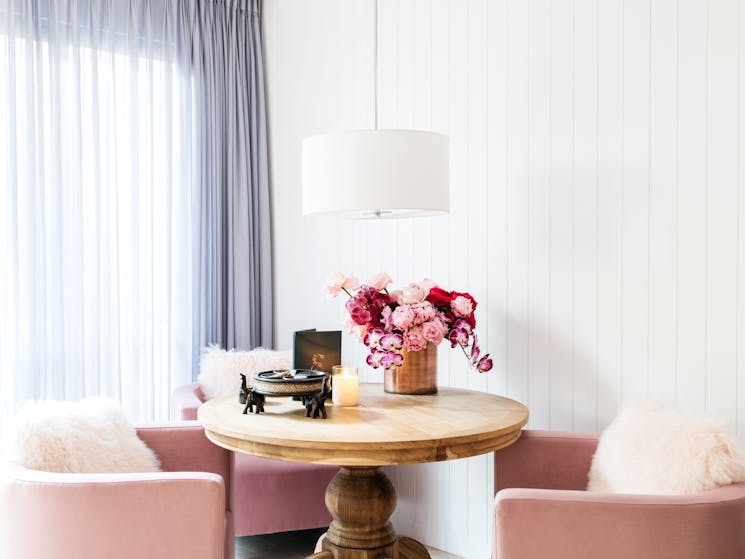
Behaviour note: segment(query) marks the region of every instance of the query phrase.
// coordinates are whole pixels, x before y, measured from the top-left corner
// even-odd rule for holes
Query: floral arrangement
[[[475,331],[476,323],[474,313],[477,303],[470,294],[444,290],[428,278],[398,290],[388,291],[388,286],[393,282],[387,273],[378,273],[362,285],[356,277],[334,272],[326,279],[326,288],[330,297],[335,297],[343,291],[348,295],[343,320],[350,333],[358,338],[370,351],[366,362],[374,368],[388,369],[403,364],[402,348],[410,352],[423,350],[430,344],[438,345],[444,340],[448,340],[453,348],[460,347],[473,366],[482,373],[492,369],[493,363],[488,354],[481,356]]]

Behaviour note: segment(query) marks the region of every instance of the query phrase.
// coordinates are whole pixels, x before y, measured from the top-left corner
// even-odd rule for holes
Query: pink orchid
[[[382,357],[380,361],[381,367],[387,370],[394,366],[401,366],[403,363],[403,356],[399,353],[394,351],[390,351],[385,353]]]
[[[357,325],[352,319],[348,312],[342,311],[342,324],[347,332],[351,335],[355,337],[361,342],[363,341],[365,336],[367,332],[367,326]]]
[[[363,344],[371,348],[379,347],[381,338],[385,335],[385,331],[383,329],[375,327],[370,329],[369,330],[364,338]]]
[[[382,358],[386,352],[377,348],[372,348],[366,359],[366,363],[370,366],[374,368],[380,367]]]
[[[393,329],[393,325],[392,316],[393,312],[390,306],[385,306],[381,313],[381,320],[383,327],[386,331],[390,331]]]
[[[449,335],[449,339],[451,343],[451,348],[454,348],[458,345],[464,347],[468,345],[469,335],[464,329],[454,328]]]
[[[465,320],[461,319],[457,319],[453,325],[454,330],[455,329],[459,329],[464,330],[469,336],[472,332],[472,328],[469,322]]]
[[[356,324],[363,325],[369,324],[372,320],[372,315],[366,299],[362,297],[356,297],[348,299],[345,305],[352,319]]]
[[[473,335],[473,340],[470,355],[470,361],[472,365],[476,365],[479,360],[480,350],[477,337],[475,333]]]
[[[404,339],[400,334],[394,333],[386,333],[380,340],[380,347],[385,350],[399,350],[403,347]]]
[[[359,341],[363,341],[368,331],[369,326],[365,325],[361,325],[355,324],[351,332],[352,335],[356,336]]]
[[[387,286],[393,281],[388,274],[383,272],[379,272],[367,280],[367,285],[379,291],[387,288]]]
[[[368,365],[374,368],[382,367],[382,368],[387,370],[394,366],[401,366],[403,363],[403,356],[396,351],[387,351],[382,349],[374,348],[368,356],[367,355],[366,361]]]
[[[492,369],[493,365],[493,361],[489,356],[489,354],[485,354],[479,361],[476,366],[477,370],[481,373],[485,373]]]

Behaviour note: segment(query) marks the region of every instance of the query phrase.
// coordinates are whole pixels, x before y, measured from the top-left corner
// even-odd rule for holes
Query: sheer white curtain
[[[194,40],[187,32],[189,7],[178,1],[113,0],[65,1],[0,0],[0,418],[14,413],[24,401],[49,398],[74,400],[91,394],[118,397],[132,420],[166,419],[172,388],[191,381],[194,331],[194,273],[195,221],[198,217],[197,111],[199,91],[188,68]]]

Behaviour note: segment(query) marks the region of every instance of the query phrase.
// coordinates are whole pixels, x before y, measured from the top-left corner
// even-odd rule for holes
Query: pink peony
[[[377,290],[381,290],[386,288],[392,281],[390,277],[387,273],[380,272],[368,279],[367,284],[371,287]]]
[[[404,346],[407,351],[419,351],[427,347],[427,341],[423,333],[422,328],[417,326],[412,328],[404,333]]]
[[[402,289],[397,301],[400,305],[413,304],[423,302],[428,294],[428,289],[426,292],[418,283],[410,283],[408,286]]]
[[[431,320],[436,317],[436,311],[432,304],[425,301],[425,302],[412,305],[412,308],[414,312],[414,319],[413,321],[414,325],[419,325]]]
[[[410,305],[402,305],[395,309],[392,314],[392,321],[396,328],[403,331],[408,330],[413,325],[415,317],[415,313]]]
[[[474,311],[473,306],[471,301],[467,298],[463,296],[457,296],[450,304],[451,308],[456,316],[461,317],[466,317],[470,315]]]
[[[326,279],[325,287],[328,293],[329,297],[335,297],[344,289],[351,291],[357,290],[360,286],[359,280],[353,276],[346,276],[338,271],[329,275]]]
[[[442,341],[447,333],[447,327],[440,319],[436,318],[428,322],[425,322],[421,327],[423,335],[427,342],[437,345]]]

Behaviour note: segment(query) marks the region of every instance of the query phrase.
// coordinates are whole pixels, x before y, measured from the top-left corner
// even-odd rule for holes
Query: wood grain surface
[[[267,398],[264,414],[241,414],[243,406],[233,397],[208,401],[199,408],[198,417],[213,442],[228,449],[260,456],[300,462],[349,466],[376,466],[448,460],[482,454],[507,446],[519,438],[520,430],[528,421],[528,409],[518,402],[491,394],[452,388],[441,388],[437,394],[408,396],[385,393],[381,384],[363,384],[360,388],[360,404],[354,407],[327,406],[328,420],[305,418],[305,410],[300,403],[289,398]]]

